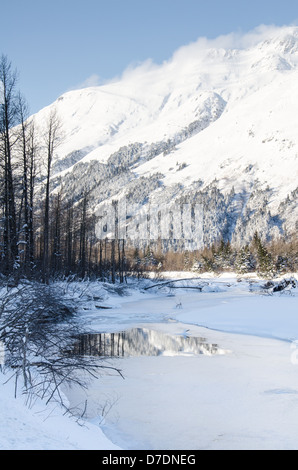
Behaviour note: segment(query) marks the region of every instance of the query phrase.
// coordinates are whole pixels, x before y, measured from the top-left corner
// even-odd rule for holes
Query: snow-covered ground
[[[0,402],[1,423],[0,432],[0,449],[156,449],[297,449],[298,407],[298,331],[298,288],[289,288],[280,292],[264,289],[265,280],[241,278],[228,274],[217,277],[206,276],[196,280],[182,280],[193,275],[174,273],[174,279],[182,279],[174,285],[181,288],[174,289],[167,285],[162,288],[144,289],[155,282],[147,280],[137,289],[129,286],[120,296],[110,285],[94,283],[87,286],[85,296],[78,295],[79,290],[69,286],[65,294],[73,297],[78,296],[82,317],[92,332],[117,332],[137,327],[145,327],[157,338],[160,333],[205,338],[206,343],[218,344],[220,354],[166,354],[158,356],[137,356],[112,359],[108,362],[122,369],[124,380],[116,374],[106,375],[91,383],[88,392],[74,389],[66,391],[71,407],[84,408],[87,398],[87,411],[84,421],[70,418],[55,404],[46,407],[43,402],[36,402],[29,408],[25,406],[25,396],[14,397],[14,385],[12,381],[1,387]],[[202,291],[193,288],[200,286]],[[112,309],[99,309],[104,306]],[[1,381],[8,380],[6,375]]]
[[[0,450],[96,450],[101,449],[114,450],[118,447],[113,445],[105,436],[99,427],[88,423],[83,423],[68,417],[64,416],[64,412],[57,404],[49,405],[38,401],[30,407],[26,404],[26,397],[19,395],[16,400],[14,397],[14,382],[3,385],[8,377],[0,375],[0,385],[1,389],[0,398],[0,412],[1,416],[0,433]]]

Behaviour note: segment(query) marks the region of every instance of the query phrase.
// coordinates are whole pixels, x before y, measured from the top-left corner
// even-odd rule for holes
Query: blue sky
[[[149,59],[156,63],[161,63],[171,57],[175,50],[196,40],[202,36],[212,39],[231,32],[246,33],[261,24],[280,26],[298,23],[298,0],[251,0],[247,1],[231,0],[65,0],[0,0],[1,25],[0,30],[0,54],[6,54],[20,73],[19,87],[27,99],[32,113],[51,103],[64,92],[84,84],[98,84],[120,75],[127,67]]]

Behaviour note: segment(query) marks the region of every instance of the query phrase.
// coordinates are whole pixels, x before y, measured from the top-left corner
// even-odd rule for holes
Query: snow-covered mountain
[[[221,237],[239,243],[248,242],[256,230],[264,237],[292,234],[298,227],[298,87],[298,27],[284,27],[268,29],[266,38],[263,31],[248,48],[226,48],[210,47],[208,41],[199,41],[176,52],[170,60],[160,65],[154,65],[149,61],[134,69],[127,70],[120,79],[105,85],[66,92],[55,103],[35,114],[36,123],[42,127],[49,112],[55,107],[63,125],[64,140],[57,150],[53,164],[52,183],[56,191],[62,183],[65,192],[76,200],[80,198],[84,189],[88,189],[91,208],[95,213],[102,202],[126,195],[128,201],[138,203],[143,208],[150,203],[169,207],[174,203],[198,203],[202,208],[203,243],[207,243]]]

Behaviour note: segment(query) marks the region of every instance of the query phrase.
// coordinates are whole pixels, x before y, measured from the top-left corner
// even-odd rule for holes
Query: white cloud
[[[93,74],[88,77],[82,82],[81,83],[71,87],[68,91],[71,91],[85,88],[99,86],[103,84],[103,81],[100,76],[96,74]]]
[[[89,87],[101,85],[102,81],[99,75],[95,74],[93,74],[87,78],[81,85],[80,88],[84,88]]]
[[[148,73],[160,70],[162,74],[163,67],[173,65],[178,67],[176,74],[183,67],[196,58],[204,60],[204,58],[211,49],[238,50],[250,48],[261,42],[269,39],[279,33],[289,32],[290,34],[295,28],[297,32],[297,23],[292,25],[279,26],[273,25],[261,25],[247,32],[238,31],[216,37],[212,39],[205,37],[199,37],[196,41],[178,48],[169,59],[162,64],[156,64],[152,59],[148,59],[143,62],[135,64],[129,64],[120,76],[116,76],[110,79],[106,80],[101,79],[97,74],[93,74],[82,83],[71,89],[78,89],[109,84],[125,80],[135,80],[136,83],[144,77]]]
[[[125,69],[121,75],[105,82],[109,84],[121,81],[128,81],[133,80],[136,86],[149,72],[160,72],[161,75],[167,66],[173,69],[172,73],[177,74],[186,67],[192,64],[194,60],[198,60],[203,63],[206,57],[209,53],[211,49],[238,50],[250,48],[263,41],[284,32],[288,29],[290,34],[294,27],[297,31],[297,26],[285,26],[281,27],[274,25],[260,25],[251,31],[245,32],[237,31],[211,39],[204,37],[199,37],[196,41],[181,47],[174,52],[172,57],[160,64],[156,64],[152,59],[148,59],[141,63],[135,64],[131,64]]]
[[[143,62],[136,64],[138,65],[131,64],[125,69],[122,75],[123,80],[124,79],[128,79],[132,76],[130,75],[137,76],[141,76],[145,74],[150,71],[158,69],[160,66],[159,66],[152,61],[152,59],[148,59]]]
[[[288,26],[280,27],[273,25],[261,25],[248,32],[244,33],[240,31],[219,36],[213,39],[209,39],[205,37],[200,37],[194,42],[181,47],[175,51],[170,61],[178,61],[200,55],[204,55],[209,49],[244,49],[255,46],[257,44],[287,29],[290,31],[296,26]]]
[[[110,83],[132,79],[136,81],[141,78],[149,72],[162,71],[164,66],[176,66],[178,67],[175,73],[179,73],[180,69],[185,66],[195,58],[204,60],[210,49],[223,49],[227,50],[240,49],[246,49],[254,46],[259,43],[276,35],[280,32],[284,32],[288,29],[289,34],[295,28],[297,31],[297,26],[293,25],[282,26],[270,25],[261,25],[248,32],[237,31],[211,39],[204,37],[199,37],[196,41],[181,47],[174,52],[172,56],[162,64],[157,64],[150,59],[138,64],[130,64],[123,72],[120,77],[116,77],[104,83]]]

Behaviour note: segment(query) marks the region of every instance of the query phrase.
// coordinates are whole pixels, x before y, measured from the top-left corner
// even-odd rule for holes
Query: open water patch
[[[75,345],[74,352],[75,354],[87,356],[110,357],[171,356],[193,356],[206,355],[210,356],[226,353],[217,344],[209,343],[205,337],[188,336],[187,331],[181,334],[170,334],[148,328],[138,327],[115,333],[91,333],[80,335]]]

